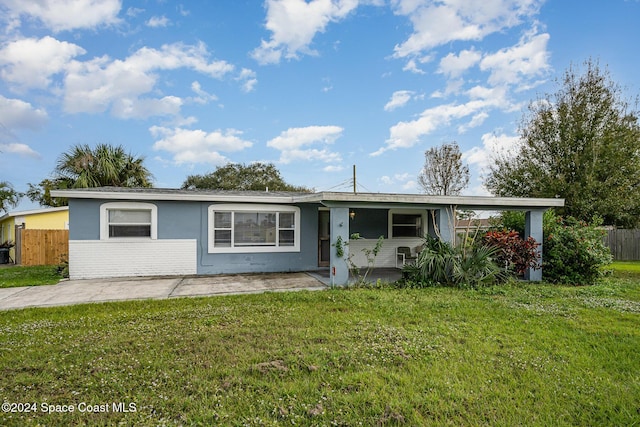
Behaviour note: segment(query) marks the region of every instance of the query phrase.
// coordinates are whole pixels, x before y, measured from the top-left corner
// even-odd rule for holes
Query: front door
[[[318,215],[318,266],[327,267],[330,265],[330,211],[326,210],[319,210]]]

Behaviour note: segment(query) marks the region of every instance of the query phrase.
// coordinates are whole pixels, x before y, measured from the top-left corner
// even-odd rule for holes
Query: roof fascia
[[[23,216],[38,214],[42,214],[63,211],[68,210],[68,206],[64,206],[62,207],[57,207],[37,209],[32,210],[20,211],[10,212],[5,214],[4,216],[0,217],[0,221],[10,217]]]
[[[260,196],[250,195],[214,194],[198,193],[144,192],[72,190],[51,190],[51,196],[56,197],[83,199],[124,200],[193,201],[244,203],[279,203],[283,204],[304,203],[320,203],[328,207],[353,207],[358,206],[366,208],[414,208],[434,209],[454,206],[460,209],[483,210],[543,210],[553,207],[564,207],[564,199],[556,198],[517,198],[474,196],[432,196],[421,194],[363,193],[329,192],[320,192],[301,195],[286,196],[265,194]]]
[[[414,194],[364,193],[347,193],[321,192],[308,195],[295,197],[295,201],[306,202],[319,202],[328,207],[351,206],[360,205],[364,207],[422,207],[430,209],[454,206],[461,209],[494,210],[521,210],[544,209],[564,206],[564,199],[556,198],[517,198],[474,196],[433,196]]]
[[[72,190],[51,190],[51,196],[78,199],[126,200],[167,201],[195,201],[249,203],[280,203],[289,204],[293,203],[293,196],[259,196],[259,197],[247,195],[221,195],[197,193],[190,194],[184,193],[139,192],[116,192],[106,191],[102,192],[94,191]]]

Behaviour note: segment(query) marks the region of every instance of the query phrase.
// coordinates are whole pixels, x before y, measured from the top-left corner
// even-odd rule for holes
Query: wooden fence
[[[68,259],[68,252],[69,230],[63,230],[20,229],[16,239],[16,264],[28,266],[35,265],[54,265],[58,264],[64,259]]]
[[[614,260],[621,261],[633,261],[640,260],[640,229],[611,229],[606,231],[606,233],[603,239],[606,246],[608,246],[611,250]]]

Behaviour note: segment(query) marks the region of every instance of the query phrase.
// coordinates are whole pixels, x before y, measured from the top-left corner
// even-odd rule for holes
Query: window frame
[[[388,216],[388,235],[390,239],[410,239],[423,238],[428,231],[428,226],[427,222],[428,218],[426,210],[421,210],[390,209]],[[393,219],[394,215],[415,215],[421,217],[421,228],[419,236],[394,236],[393,231],[394,225]]]
[[[300,252],[300,210],[297,206],[287,205],[253,204],[213,204],[208,207],[207,225],[208,245],[208,253],[260,253],[283,252]],[[275,238],[275,245],[259,244],[254,245],[240,244],[236,245],[235,238],[235,212],[244,213],[276,213]],[[231,234],[231,239],[230,246],[215,246],[215,231],[229,230]],[[231,227],[215,227],[214,218],[216,213],[222,213],[231,212]],[[294,222],[293,227],[279,227],[280,213],[294,213]],[[294,236],[293,241],[293,245],[280,245],[280,231],[293,230]]]
[[[123,241],[157,240],[157,206],[151,203],[131,202],[108,202],[100,205],[100,240]],[[109,219],[109,210],[135,210],[133,211],[147,210],[151,212],[150,229],[150,236],[113,237],[109,237],[109,228],[110,224]]]

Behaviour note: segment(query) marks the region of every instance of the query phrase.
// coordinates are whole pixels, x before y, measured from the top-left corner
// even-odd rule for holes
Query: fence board
[[[63,258],[66,259],[69,251],[68,247],[69,235],[68,230],[51,230],[21,229],[21,265],[29,266],[30,265],[55,265],[60,263]]]
[[[603,239],[605,244],[605,245],[609,247],[613,256],[614,260],[621,261],[635,261],[640,260],[640,229],[609,229]]]

